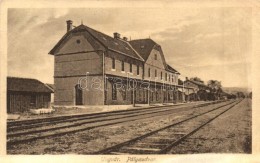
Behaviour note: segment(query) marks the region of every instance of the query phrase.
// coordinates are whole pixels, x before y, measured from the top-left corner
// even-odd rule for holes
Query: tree
[[[198,77],[192,77],[194,78],[190,78],[190,80],[199,82],[204,84],[204,81],[202,80]]]
[[[210,89],[210,93],[214,101],[215,100],[220,98],[220,95],[222,91],[222,86],[220,81],[214,80],[209,80],[207,84]]]

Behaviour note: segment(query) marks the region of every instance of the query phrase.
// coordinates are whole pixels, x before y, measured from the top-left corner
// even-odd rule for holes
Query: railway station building
[[[82,24],[74,28],[72,20],[67,20],[67,32],[54,47],[49,53],[54,56],[54,105],[120,105],[138,103],[142,104],[159,103],[171,103],[184,102],[185,96],[180,95],[180,90],[184,94],[184,89],[194,89],[184,86],[178,85],[178,78],[180,73],[167,63],[162,50],[161,46],[151,39],[128,40],[126,37],[122,37],[119,33],[115,32],[112,37],[91,28]]]

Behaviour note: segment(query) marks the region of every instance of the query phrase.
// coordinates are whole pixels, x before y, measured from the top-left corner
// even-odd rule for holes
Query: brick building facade
[[[67,23],[67,32],[49,53],[55,57],[54,76],[54,83],[55,87],[54,100],[54,105],[105,105],[143,103],[162,103],[177,102],[181,101],[178,89],[184,87],[178,85],[178,77],[180,73],[166,63],[163,52],[160,45],[150,39],[133,40],[129,41],[125,37],[121,38],[119,33],[114,33],[114,37],[111,37],[82,24],[74,28],[70,19]]]

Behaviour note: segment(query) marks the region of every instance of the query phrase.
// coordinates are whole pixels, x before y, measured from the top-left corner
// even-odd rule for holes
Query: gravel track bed
[[[201,108],[197,108],[192,110],[186,111],[181,111],[173,114],[156,117],[149,119],[140,120],[136,121],[128,122],[110,126],[97,128],[76,133],[72,134],[66,134],[62,136],[58,137],[53,137],[49,139],[43,139],[35,141],[25,144],[14,145],[7,149],[7,154],[68,154],[72,153],[77,154],[89,154],[111,146],[125,141],[144,134],[145,133],[155,130],[179,121],[190,116],[200,113],[218,106],[223,105],[228,102],[224,102],[219,104],[215,104]]]
[[[251,144],[252,146],[252,112],[251,99],[245,99],[239,104],[216,119],[188,138],[170,151],[169,154],[178,154],[199,153],[251,153],[252,151]]]

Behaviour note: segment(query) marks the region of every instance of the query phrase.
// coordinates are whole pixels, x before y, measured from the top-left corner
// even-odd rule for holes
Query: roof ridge
[[[196,84],[200,84],[204,86],[209,87],[207,85],[198,81],[191,80],[187,80],[190,81]]]
[[[137,55],[144,61],[145,61],[143,57],[134,49],[130,43],[126,41],[126,42]]]
[[[153,42],[155,44],[159,46],[162,46],[153,40],[154,39],[148,38],[143,38],[145,39],[140,39],[130,40],[133,41],[138,41],[149,40]]]
[[[129,57],[130,57],[143,61],[145,60],[139,55],[140,54],[136,52],[134,48],[133,48],[129,42],[122,39],[117,39],[106,34],[102,32],[96,30],[92,28],[85,25],[79,25],[85,27],[87,32],[89,32],[95,39],[100,40],[90,32],[89,29],[94,31],[95,32],[99,33],[97,34],[105,35],[105,36],[110,38],[111,39],[116,42],[117,41],[119,41],[127,44],[134,52],[139,58],[131,56],[126,53],[122,52],[119,52]],[[117,51],[116,49],[112,49],[108,47],[107,48],[112,50]],[[102,41],[101,44],[103,44]]]
[[[115,38],[111,36],[99,31],[88,26],[83,24],[82,24],[78,26],[74,28],[74,29],[80,26],[83,26],[88,28],[96,32],[100,33],[109,37],[113,39],[115,39]]]

